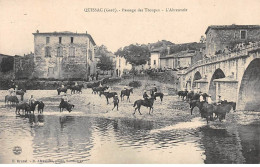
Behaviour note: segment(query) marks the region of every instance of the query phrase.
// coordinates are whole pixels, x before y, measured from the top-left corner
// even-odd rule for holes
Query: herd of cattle
[[[178,92],[178,96],[185,100],[189,103],[191,111],[191,116],[192,114],[192,112],[195,107],[198,107],[200,113],[202,118],[206,118],[208,124],[209,119],[211,121],[215,120],[214,119],[214,118],[218,118],[220,122],[221,121],[226,118],[225,117],[227,112],[228,114],[233,107],[234,112],[236,109],[236,103],[234,102],[228,102],[227,100],[221,101],[217,103],[208,104],[206,100],[206,99],[208,96],[208,94],[204,93],[199,94],[192,91],[188,92],[187,90],[185,91],[180,91]],[[200,96],[203,96],[203,101],[200,101]],[[216,116],[214,117],[213,118],[213,113]]]
[[[179,91],[178,96],[189,103],[191,111],[191,115],[194,108],[198,107],[202,118],[206,118],[207,122],[211,120],[211,121],[217,118],[221,121],[225,119],[226,113],[230,112],[231,108],[235,111],[236,106],[236,102],[231,102],[223,101],[220,103],[216,103],[208,104],[206,101],[207,93],[200,94],[192,92],[184,91]],[[20,114],[20,110],[24,111],[25,114],[27,114],[35,111],[37,104],[38,106],[38,113],[42,113],[44,108],[44,103],[41,101],[36,101],[30,105],[26,102],[19,102],[17,96],[13,96],[7,95],[5,98],[6,105],[9,102],[16,105],[16,114]],[[140,109],[141,105],[146,107],[149,108],[149,115],[150,113],[151,109],[153,113],[153,108],[154,100],[156,100],[156,97],[160,97],[162,102],[163,98],[163,93],[153,92],[151,89],[151,97],[147,99],[143,99],[137,100],[134,103],[135,110],[133,114],[138,110],[139,114],[141,114]],[[117,92],[113,92],[111,91],[107,92],[108,86],[101,86],[99,82],[95,82],[86,86],[92,89],[92,94],[97,94],[101,97],[103,94],[106,98],[107,104],[109,104],[109,99],[117,97]],[[57,88],[58,96],[62,92],[66,93],[70,89],[72,94],[78,93],[82,93],[82,89],[85,88],[83,84],[79,85],[70,85]],[[75,106],[62,99],[59,106],[61,113],[66,108],[70,113]],[[133,88],[126,88],[123,90],[121,90],[120,96],[122,102],[124,99],[125,95],[130,103],[130,97],[131,92],[133,95]],[[200,102],[200,96],[202,95],[205,100]],[[21,101],[23,101],[23,97],[21,95]],[[213,118],[213,114],[215,115]],[[115,104],[115,99],[114,102]]]

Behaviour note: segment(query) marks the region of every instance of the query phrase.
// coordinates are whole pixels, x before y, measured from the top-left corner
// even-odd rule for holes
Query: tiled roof
[[[237,25],[234,24],[230,25],[214,25],[208,26],[208,27],[205,33],[206,34],[208,33],[209,29],[216,29],[220,30],[229,29],[260,29],[260,25]]]

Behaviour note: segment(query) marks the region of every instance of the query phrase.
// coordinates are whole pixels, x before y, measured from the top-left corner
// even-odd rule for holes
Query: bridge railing
[[[184,69],[182,73],[186,73],[189,72],[195,68],[199,66],[200,66],[216,62],[227,60],[233,58],[239,57],[244,55],[248,55],[248,52],[256,49],[260,48],[260,40],[259,42],[248,44],[250,45],[246,45],[243,47],[239,49],[241,50],[234,52],[218,54],[214,56],[200,60],[193,64],[185,70]]]

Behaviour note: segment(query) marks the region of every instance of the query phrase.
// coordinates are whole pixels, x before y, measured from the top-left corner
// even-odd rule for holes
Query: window
[[[50,41],[50,37],[46,37],[46,43],[47,45]]]
[[[45,47],[45,57],[51,57],[51,48],[49,47]]]
[[[74,38],[72,36],[71,39],[71,43],[73,43]]]
[[[63,55],[62,47],[58,47],[57,50],[57,57],[62,57]]]
[[[59,37],[59,42],[61,45],[62,41],[62,37]]]
[[[156,60],[154,60],[154,65],[156,65]]]
[[[75,48],[74,47],[70,47],[69,50],[69,56],[71,57],[75,57]]]
[[[240,38],[242,39],[246,39],[246,34],[247,36],[246,31],[247,30],[242,30],[240,33]]]

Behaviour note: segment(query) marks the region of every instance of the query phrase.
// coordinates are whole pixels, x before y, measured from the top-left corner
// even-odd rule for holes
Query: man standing
[[[31,97],[28,101],[30,107],[31,106],[33,105],[31,104],[34,104],[36,100],[33,96],[32,94]]]
[[[118,112],[118,108],[119,100],[117,95],[116,94],[113,98],[114,108],[112,110],[112,112],[115,107],[117,107],[117,110]]]

